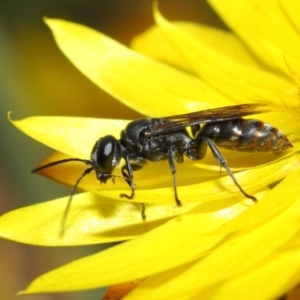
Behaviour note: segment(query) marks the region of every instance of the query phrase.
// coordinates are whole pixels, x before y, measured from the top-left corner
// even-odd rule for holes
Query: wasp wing
[[[261,107],[267,106],[265,104],[253,103],[249,104],[244,104],[211,109],[184,114],[164,117],[162,119],[171,121],[161,124],[157,124],[153,126],[145,132],[146,136],[151,137],[159,134],[168,133],[187,127],[203,123],[220,122],[235,119],[254,114],[262,113],[269,111]]]

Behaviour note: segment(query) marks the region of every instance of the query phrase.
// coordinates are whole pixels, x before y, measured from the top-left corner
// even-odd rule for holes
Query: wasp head
[[[112,173],[114,169],[119,163],[121,159],[121,147],[119,142],[114,136],[109,135],[99,139],[94,146],[91,156],[91,160],[95,170],[98,180],[102,183],[106,183],[107,179],[113,177]]]

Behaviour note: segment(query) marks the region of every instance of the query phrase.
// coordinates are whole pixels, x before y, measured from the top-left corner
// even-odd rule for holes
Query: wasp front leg
[[[124,197],[128,199],[132,199],[134,197],[135,193],[134,175],[133,172],[134,171],[141,169],[143,166],[143,164],[131,164],[128,157],[126,157],[125,160],[126,164],[121,168],[122,174],[124,178],[130,187],[131,189],[131,195],[124,194],[120,194],[120,197]],[[146,219],[145,208],[145,204],[143,203],[141,203],[142,209],[141,214],[143,219]]]
[[[120,197],[124,197],[128,199],[132,199],[134,196],[135,192],[135,188],[133,171],[133,167],[130,162],[129,157],[130,156],[126,156],[125,158],[125,162],[126,164],[121,168],[122,174],[127,182],[131,189],[131,195],[124,194],[120,194]]]

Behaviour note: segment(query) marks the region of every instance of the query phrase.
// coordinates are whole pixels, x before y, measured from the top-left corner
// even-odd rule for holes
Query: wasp
[[[218,147],[239,151],[257,152],[272,151],[278,154],[283,150],[293,146],[284,133],[272,125],[256,119],[246,119],[242,117],[267,112],[264,104],[251,103],[204,110],[190,113],[159,118],[148,118],[140,119],[130,122],[122,132],[119,140],[110,134],[97,140],[92,150],[90,159],[71,158],[55,161],[32,170],[32,174],[43,169],[67,162],[76,161],[85,163],[88,167],[77,180],[71,194],[65,215],[67,214],[72,198],[82,178],[94,170],[98,180],[102,183],[106,183],[108,179],[115,179],[113,172],[116,166],[120,164],[121,158],[126,162],[121,168],[122,174],[131,189],[130,195],[122,194],[119,196],[131,199],[135,196],[134,172],[140,169],[149,161],[155,162],[162,161],[168,161],[173,179],[174,197],[177,205],[181,206],[177,191],[176,172],[176,163],[183,163],[185,157],[194,161],[200,160],[205,156],[208,146],[216,160],[227,172],[241,193],[246,197],[256,201],[255,197],[246,193],[237,181]],[[145,218],[145,208],[143,204],[142,217]],[[189,134],[187,127],[191,129]]]

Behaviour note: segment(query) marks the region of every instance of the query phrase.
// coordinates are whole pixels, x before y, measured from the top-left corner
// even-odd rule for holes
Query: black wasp
[[[160,118],[148,118],[131,121],[122,132],[119,140],[109,134],[99,139],[95,144],[92,151],[90,160],[75,158],[64,159],[41,166],[31,172],[35,172],[59,164],[72,161],[82,162],[89,166],[78,179],[73,189],[65,215],[65,217],[69,208],[73,194],[82,178],[94,170],[99,181],[104,184],[110,178],[114,179],[113,171],[123,158],[125,162],[121,169],[124,177],[131,189],[131,195],[123,194],[119,195],[129,199],[133,198],[135,193],[134,172],[142,168],[147,160],[155,162],[167,160],[171,170],[176,203],[179,207],[181,203],[177,194],[176,171],[175,162],[182,163],[185,156],[192,160],[201,160],[205,155],[208,146],[219,164],[224,167],[237,187],[246,197],[256,201],[255,197],[246,193],[236,180],[226,161],[220,152],[217,146],[239,151],[250,151],[254,152],[271,151],[278,152],[293,146],[283,132],[271,125],[255,119],[243,119],[244,116],[266,112],[263,104],[251,103],[231,106]],[[191,127],[191,135],[187,132],[187,127]],[[145,219],[144,205],[142,215]]]

